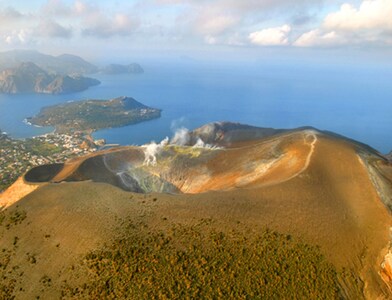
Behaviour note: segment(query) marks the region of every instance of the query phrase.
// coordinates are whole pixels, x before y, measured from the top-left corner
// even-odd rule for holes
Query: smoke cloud
[[[157,163],[157,156],[162,150],[169,142],[169,138],[167,137],[158,144],[154,142],[151,142],[150,144],[142,146],[145,148],[144,152],[145,156],[144,165],[148,166],[150,165],[155,166]]]
[[[193,146],[193,148],[198,148],[215,149],[221,149],[223,148],[215,145],[212,145],[204,142],[201,138],[198,138],[196,142]]]
[[[182,128],[177,129],[172,139],[171,140],[171,144],[179,145],[180,146],[184,146],[189,144],[191,137],[188,129],[184,127],[180,127]]]
[[[191,135],[189,129],[185,128],[186,127],[177,128],[169,143],[169,138],[167,137],[158,144],[153,141],[149,144],[143,145],[145,157],[144,163],[143,164],[147,166],[155,166],[157,163],[157,157],[164,147],[168,145],[187,146],[191,146],[194,148],[220,149],[222,148],[220,147],[206,143],[199,137],[194,145],[191,145]]]

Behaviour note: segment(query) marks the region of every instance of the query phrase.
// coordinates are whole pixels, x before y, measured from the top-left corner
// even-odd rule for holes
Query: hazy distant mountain
[[[27,50],[13,50],[5,52],[0,52],[0,71],[11,68],[16,68],[22,63],[29,62],[33,63],[45,71],[49,73],[72,75],[79,74],[90,74],[99,72],[105,74],[137,74],[144,73],[143,69],[138,63],[133,63],[125,65],[117,64],[110,64],[102,68],[99,68],[78,56],[69,54],[64,54],[57,56],[43,54],[37,51]]]
[[[132,74],[139,74],[144,72],[143,68],[138,64],[136,63],[131,63],[133,64],[125,65],[115,64],[111,64],[101,69],[101,73],[108,74],[127,74],[125,73]]]
[[[89,87],[100,83],[98,80],[80,76],[58,75],[49,73],[31,62],[23,62],[16,67],[3,70],[0,74],[0,92],[3,93],[13,94],[24,93],[42,93],[55,94],[76,92],[85,90]]]
[[[46,71],[50,73],[73,74],[83,74],[94,73],[98,71],[97,67],[78,56],[68,54],[64,54],[59,56],[53,56],[40,53],[40,52],[28,50],[14,50],[0,53],[0,71],[9,68],[14,68],[18,66],[24,62],[31,62],[35,64]]]

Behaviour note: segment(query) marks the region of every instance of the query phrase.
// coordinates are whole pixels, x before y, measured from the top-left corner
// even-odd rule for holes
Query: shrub
[[[319,249],[295,240],[292,236],[285,235],[266,229],[249,235],[242,231],[223,232],[213,229],[204,222],[195,226],[178,225],[166,231],[146,231],[145,227],[132,224],[125,227],[126,232],[111,245],[100,250],[89,253],[84,260],[84,264],[89,269],[90,281],[82,288],[64,287],[63,295],[82,297],[115,299],[119,298],[140,299],[216,299],[220,298],[239,299],[285,299],[289,298],[314,299],[334,299],[339,297],[338,275],[333,266],[324,258]]]

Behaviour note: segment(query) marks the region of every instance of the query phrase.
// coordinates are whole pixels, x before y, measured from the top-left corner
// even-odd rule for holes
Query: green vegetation
[[[80,101],[57,105],[43,108],[37,116],[29,119],[32,124],[43,126],[55,126],[57,132],[62,133],[68,132],[96,130],[105,128],[118,127],[137,123],[160,117],[161,111],[157,109],[146,106],[138,102],[132,98],[121,97],[110,100],[92,100]]]
[[[55,145],[48,142],[37,139],[26,139],[24,143],[26,150],[30,152],[34,155],[51,156],[58,153],[61,153],[64,149],[60,146]]]
[[[14,299],[15,297],[13,294],[16,285],[21,276],[20,266],[14,265],[12,260],[15,256],[16,250],[18,247],[18,243],[20,239],[18,236],[12,236],[8,243],[2,243],[0,247],[0,299]],[[10,211],[4,211],[0,212],[0,237],[2,237],[4,228],[7,232],[11,227],[16,226],[20,224],[25,220],[27,215],[25,211],[17,208]]]
[[[88,268],[90,276],[88,283],[78,287],[65,286],[62,293],[64,297],[87,297],[93,299],[217,299],[225,298],[234,299],[335,299],[339,297],[338,275],[333,266],[324,258],[319,249],[298,241],[289,236],[266,229],[259,232],[233,231],[225,233],[214,229],[203,223],[194,226],[176,225],[165,231],[149,231],[144,224],[135,225],[131,223],[123,230],[124,234],[111,245],[87,255],[83,264]]]
[[[8,229],[12,226],[18,225],[22,223],[26,218],[26,212],[23,210],[14,210],[9,214],[8,219],[8,223],[6,224],[6,228]]]
[[[82,134],[65,135],[57,134],[49,134],[23,140],[12,139],[3,133],[0,133],[0,192],[8,188],[20,176],[28,170],[39,165],[57,163],[63,162],[67,159],[92,152],[96,149],[88,145],[82,149],[82,145],[88,141]]]
[[[26,218],[27,214],[26,214],[25,210],[15,209],[11,211],[0,211],[0,226],[4,226],[7,230],[14,226],[21,224]]]

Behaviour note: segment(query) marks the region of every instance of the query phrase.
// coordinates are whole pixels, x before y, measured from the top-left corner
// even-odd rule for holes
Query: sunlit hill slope
[[[125,295],[163,297],[213,295],[240,298],[254,290],[260,291],[259,296],[268,297],[268,292],[275,289],[281,297],[294,292],[298,297],[345,298],[389,298],[392,275],[389,255],[392,197],[392,167],[386,158],[366,145],[334,134],[310,128],[287,130],[265,129],[230,123],[212,123],[190,132],[184,131],[169,141],[137,147],[120,147],[101,151],[60,164],[37,167],[29,172],[0,196],[0,203],[4,208],[0,239],[4,249],[0,267],[6,279],[2,283],[3,293],[23,298],[65,296]],[[170,279],[162,276],[168,272],[177,274],[182,281],[153,289],[149,289],[149,279],[158,278],[163,282]],[[211,276],[218,278],[221,286],[208,291],[197,284]],[[216,234],[223,236],[215,253]],[[303,277],[302,281],[289,279],[292,273]],[[178,252],[183,259],[169,262]],[[142,270],[131,268],[141,262]],[[242,267],[227,262],[243,262]],[[126,270],[123,262],[132,261]]]

